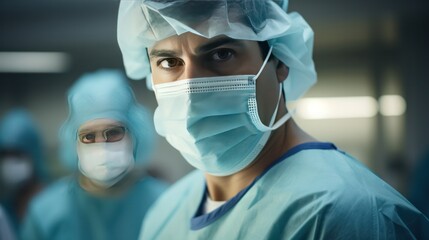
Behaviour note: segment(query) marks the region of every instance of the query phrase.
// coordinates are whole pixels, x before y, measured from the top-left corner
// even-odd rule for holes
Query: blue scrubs
[[[144,221],[140,239],[252,239],[409,239],[418,238],[422,228],[429,228],[429,220],[395,190],[375,175],[359,162],[329,143],[306,143],[293,147],[248,186],[219,208],[207,214],[202,214],[206,193],[205,177],[201,171],[194,171],[170,188],[151,209]]]
[[[8,217],[4,211],[2,206],[0,204],[0,240],[15,240],[15,236],[9,221]]]
[[[22,238],[28,240],[34,239],[45,240],[108,240],[112,239],[131,240],[137,239],[144,216],[151,205],[166,188],[165,184],[150,177],[146,177],[136,183],[122,195],[114,197],[98,197],[91,195],[81,188],[75,179],[68,177],[58,181],[36,197],[32,202],[27,216],[23,225]]]
[[[15,234],[19,231],[21,223],[21,215],[19,211],[25,210],[28,201],[35,193],[39,191],[43,184],[50,179],[47,169],[42,137],[30,113],[24,109],[16,108],[7,113],[0,123],[0,152],[4,151],[25,154],[29,157],[34,168],[33,179],[22,184],[11,186],[5,186],[0,178],[0,202],[8,216]]]

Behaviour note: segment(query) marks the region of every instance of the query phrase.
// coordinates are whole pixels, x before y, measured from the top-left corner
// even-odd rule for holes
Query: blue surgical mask
[[[260,70],[257,75],[243,75],[197,78],[183,80],[155,85],[154,88],[158,103],[154,116],[155,129],[160,135],[165,136],[168,142],[181,153],[184,158],[193,166],[212,175],[219,176],[225,176],[233,174],[243,169],[253,162],[266,144],[272,130],[276,129],[282,125],[291,117],[290,113],[286,114],[274,124],[274,122],[281,97],[281,86],[277,105],[271,119],[269,126],[264,125],[259,117],[256,98],[256,81],[268,60],[272,49],[271,48]]]

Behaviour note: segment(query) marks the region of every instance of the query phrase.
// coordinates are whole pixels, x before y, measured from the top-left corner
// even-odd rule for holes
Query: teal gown
[[[207,191],[203,172],[194,171],[171,187],[151,209],[144,221],[140,238],[146,240],[163,239],[200,240],[213,239],[331,239],[419,239],[422,229],[429,228],[429,220],[423,215],[399,193],[375,175],[359,162],[329,143],[319,143],[315,142],[298,145],[287,152],[248,186],[220,207],[207,214],[202,213]]]
[[[68,177],[62,179],[55,183],[40,194],[32,201],[22,229],[21,239],[30,240],[34,239],[42,240],[133,240],[138,238],[143,218],[150,206],[166,188],[165,184],[153,178],[147,177],[140,180],[136,183],[124,194],[118,197],[106,197],[102,198],[91,195],[82,189],[75,178]]]

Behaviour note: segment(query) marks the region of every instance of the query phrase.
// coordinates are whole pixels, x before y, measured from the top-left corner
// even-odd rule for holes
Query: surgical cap
[[[78,159],[76,149],[78,130],[81,125],[90,120],[107,118],[121,122],[128,130],[133,141],[134,157],[137,164],[143,164],[147,162],[148,156],[152,153],[154,137],[153,124],[147,110],[141,105],[137,103],[131,87],[127,83],[125,77],[120,71],[114,70],[100,70],[96,72],[83,75],[70,89],[68,93],[69,116],[62,126],[60,130],[59,136],[61,144],[60,149],[61,159],[66,167],[72,170],[77,169],[77,165]]]
[[[35,123],[29,113],[23,109],[16,109],[7,113],[0,125],[0,151],[18,151],[27,154],[33,162],[36,176],[43,180],[47,179],[48,175],[44,159],[45,159],[42,138]]]
[[[118,42],[122,52],[124,63],[128,76],[133,79],[150,78],[150,66],[146,49],[152,46],[159,41],[174,35],[178,35],[188,32],[207,38],[212,38],[219,35],[224,35],[234,39],[258,41],[267,41],[269,45],[273,47],[273,55],[289,67],[289,74],[284,85],[287,100],[296,100],[306,92],[316,81],[316,73],[312,57],[313,45],[313,31],[304,19],[297,13],[286,13],[288,5],[288,0],[182,0],[178,1],[166,0],[122,0],[120,5],[118,19]]]

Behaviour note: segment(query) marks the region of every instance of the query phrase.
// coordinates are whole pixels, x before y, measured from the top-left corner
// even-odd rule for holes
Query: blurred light
[[[380,97],[379,101],[380,113],[385,116],[399,116],[404,114],[406,110],[406,103],[403,97],[398,95],[383,95],[385,96]]]
[[[70,61],[69,55],[65,53],[59,52],[0,52],[0,72],[17,73],[52,73],[63,72],[68,70]]]
[[[328,119],[351,118],[368,118],[373,117],[377,114],[378,108],[377,102],[374,98],[366,96],[360,97],[345,97],[323,98],[306,98],[298,101],[296,107],[298,116],[304,119]]]

